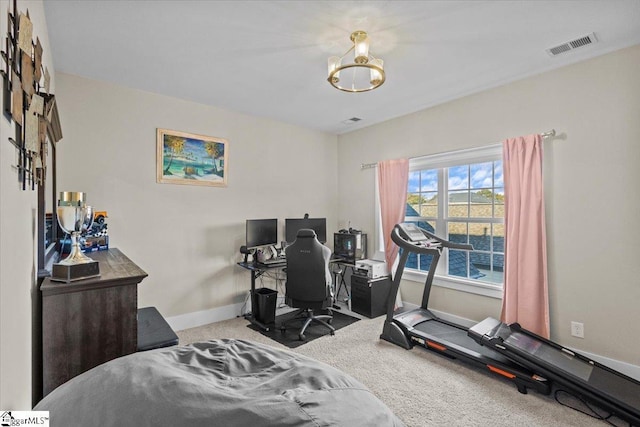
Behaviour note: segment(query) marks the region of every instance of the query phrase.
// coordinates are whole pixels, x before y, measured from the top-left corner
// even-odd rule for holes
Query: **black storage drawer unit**
[[[351,277],[351,310],[366,317],[372,318],[377,317],[386,313],[388,300],[391,284],[389,277],[370,279],[365,276],[354,274]]]

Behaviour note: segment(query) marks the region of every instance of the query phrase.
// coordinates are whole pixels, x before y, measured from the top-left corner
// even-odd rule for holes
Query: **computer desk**
[[[280,264],[268,265],[251,262],[238,262],[237,265],[251,272],[251,288],[250,292],[251,302],[251,312],[245,313],[244,316],[249,322],[259,327],[264,331],[268,331],[275,325],[268,325],[263,323],[256,319],[255,314],[255,309],[257,306],[257,300],[255,292],[256,279],[270,270],[282,269],[286,267],[286,264]]]
[[[286,268],[286,264],[279,264],[269,265],[250,262],[238,262],[237,265],[251,272],[251,288],[250,292],[251,302],[251,312],[245,313],[244,316],[249,322],[268,332],[274,325],[264,324],[255,317],[255,309],[257,306],[257,300],[255,292],[256,288],[256,279],[269,271]],[[355,266],[353,262],[343,258],[334,258],[330,260],[330,266],[337,265],[343,267],[332,271],[335,276],[334,284],[333,284],[335,292],[334,301],[338,301],[340,293],[343,287],[347,295],[345,302],[348,302],[351,296],[345,280],[345,275],[348,268],[353,269]],[[334,303],[332,307],[339,309],[341,308]]]

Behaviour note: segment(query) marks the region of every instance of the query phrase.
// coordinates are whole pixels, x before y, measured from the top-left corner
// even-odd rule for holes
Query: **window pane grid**
[[[438,170],[430,169],[432,170],[423,170],[411,171],[409,174],[409,182],[407,200],[407,211],[406,216],[415,219],[415,217],[432,219],[438,217]]]
[[[444,230],[445,238],[455,243],[471,243],[474,247],[474,251],[443,250],[440,269],[445,275],[495,284],[503,284],[502,276],[504,263],[504,197],[502,164],[499,160],[435,169],[427,169],[412,171],[410,181],[406,221],[417,222],[419,226],[435,233],[435,229]],[[428,270],[430,258],[416,256],[411,266],[407,263],[407,268],[415,268],[419,270]]]

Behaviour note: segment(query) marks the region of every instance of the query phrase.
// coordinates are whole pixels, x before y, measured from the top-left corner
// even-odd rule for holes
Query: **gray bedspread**
[[[129,426],[232,426],[251,427],[274,426],[403,426],[402,422],[375,396],[360,382],[332,367],[306,357],[261,344],[242,340],[214,340],[180,347],[175,347],[134,354],[110,361],[70,380],[45,397],[33,410],[50,410],[51,427]]]

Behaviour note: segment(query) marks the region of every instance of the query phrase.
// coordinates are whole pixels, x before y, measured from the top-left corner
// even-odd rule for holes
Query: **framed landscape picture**
[[[228,141],[224,139],[158,128],[157,133],[157,182],[161,183],[208,186],[226,186],[228,174]]]

